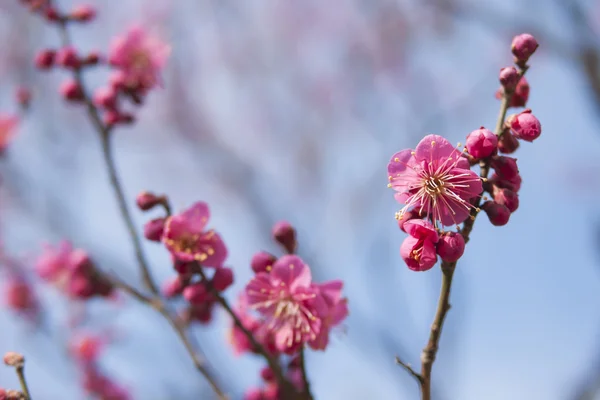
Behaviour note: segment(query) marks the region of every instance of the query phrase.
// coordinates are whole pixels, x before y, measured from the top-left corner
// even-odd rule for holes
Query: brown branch
[[[20,384],[23,393],[25,397],[25,400],[32,400],[28,386],[25,378],[24,369],[24,365],[20,365],[15,368]]]
[[[314,398],[311,391],[310,384],[307,374],[306,366],[305,361],[305,348],[303,347],[300,351],[299,357],[300,359],[300,367],[302,378],[304,385],[303,390],[305,397],[306,395],[306,400],[313,400]]]
[[[131,295],[142,303],[150,306],[159,312],[170,324],[184,345],[193,362],[195,367],[207,381],[212,389],[221,400],[227,400],[228,398],[208,369],[205,362],[195,350],[185,330],[185,325],[179,317],[169,311],[167,306],[160,296],[158,288],[150,272],[149,265],[142,250],[141,239],[137,233],[115,165],[110,143],[111,129],[102,122],[99,112],[93,103],[85,85],[80,68],[74,68],[74,77],[82,93],[82,100],[86,107],[87,113],[93,126],[99,135],[101,140],[104,159],[108,171],[111,184],[117,199],[121,215],[125,223],[132,243],[135,250],[136,257],[142,276],[143,283],[152,293],[151,298],[131,286],[113,277],[111,280],[115,285]],[[57,22],[64,47],[70,45],[71,41],[65,19]],[[166,210],[168,214],[170,210],[167,206]]]
[[[412,375],[418,379],[420,386],[421,396],[422,400],[431,400],[431,376],[433,367],[439,347],[439,342],[441,337],[443,325],[448,312],[451,307],[449,300],[455,270],[457,262],[442,262],[441,266],[442,274],[442,283],[435,316],[430,331],[429,339],[421,354],[421,370],[418,375],[409,367],[403,363],[399,363]],[[503,134],[506,115],[508,110],[513,92],[506,91],[501,101],[500,110],[495,129],[495,134],[499,137]],[[470,217],[464,223],[460,232],[463,236],[466,244],[468,242],[477,216],[482,199],[481,195],[475,202]],[[490,159],[486,161],[482,161],[480,175],[483,181],[487,180],[490,168]],[[519,81],[529,67],[526,66],[519,71]]]

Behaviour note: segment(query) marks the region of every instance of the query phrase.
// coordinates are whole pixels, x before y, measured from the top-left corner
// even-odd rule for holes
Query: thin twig
[[[141,240],[137,232],[127,204],[126,198],[118,174],[114,161],[110,140],[112,130],[102,122],[101,118],[86,89],[80,69],[74,69],[74,78],[81,89],[88,116],[101,139],[104,160],[109,174],[111,185],[115,193],[122,217],[126,225],[130,238],[135,250],[136,257],[142,276],[143,283],[152,293],[152,297],[145,295],[133,287],[115,278],[111,279],[115,285],[131,295],[141,302],[150,306],[159,312],[171,325],[184,345],[193,362],[195,367],[207,381],[212,389],[221,400],[227,400],[228,398],[208,369],[205,362],[195,350],[185,330],[185,325],[181,319],[169,310],[167,306],[161,298],[158,288],[150,272],[149,266],[142,249]],[[66,22],[62,21],[59,25],[63,46],[68,46],[71,42]],[[166,211],[170,214],[170,208],[166,206]]]
[[[419,385],[421,385],[423,380],[420,374],[413,369],[410,365],[402,361],[399,356],[395,356],[395,362],[399,365],[403,367],[410,375],[414,377]]]
[[[303,347],[300,351],[299,358],[300,356],[300,368],[304,385],[304,386],[303,390],[307,400],[313,400],[314,398],[311,392],[310,383],[308,378],[307,373],[305,362],[305,348]]]
[[[24,366],[22,365],[15,368],[20,384],[22,391],[25,396],[25,400],[32,400],[27,383],[25,377],[24,370]]]
[[[441,266],[442,274],[442,280],[440,294],[435,316],[431,328],[428,342],[421,354],[421,371],[418,375],[419,379],[421,395],[422,400],[431,400],[431,377],[433,365],[435,361],[438,349],[443,326],[447,313],[451,307],[449,301],[453,278],[457,262],[442,262]],[[495,129],[495,133],[499,137],[503,134],[506,115],[513,93],[507,91],[502,98],[501,103],[500,110]],[[466,244],[468,242],[482,200],[481,196],[476,199],[470,217],[464,223],[460,232],[463,236]],[[487,180],[490,168],[490,160],[481,163],[481,167],[480,176],[483,181]],[[519,71],[519,81],[527,70],[527,65]],[[405,363],[400,363],[406,370],[414,376],[416,375],[412,369],[407,369]]]

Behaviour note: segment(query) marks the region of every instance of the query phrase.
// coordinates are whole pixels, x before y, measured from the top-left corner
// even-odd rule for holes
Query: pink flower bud
[[[530,109],[528,109],[516,115],[509,118],[510,127],[514,133],[517,138],[530,142],[531,142],[538,138],[541,134],[541,124],[537,118],[532,114]]]
[[[501,188],[497,186],[493,186],[493,191],[494,201],[499,204],[501,204],[507,207],[511,213],[517,211],[519,204],[519,198],[517,193],[509,189],[505,188]]]
[[[67,100],[74,102],[79,102],[83,100],[83,92],[81,87],[76,81],[72,79],[68,79],[62,83],[59,89],[60,94]]]
[[[186,300],[192,304],[202,304],[210,300],[211,300],[211,294],[207,290],[205,284],[201,282],[200,282],[187,286],[183,291],[183,295]]]
[[[178,276],[166,281],[162,288],[162,294],[167,298],[172,298],[178,296],[182,294],[186,286],[184,280],[179,276]]]
[[[81,60],[81,64],[90,66],[92,65],[96,65],[101,61],[101,57],[99,52],[94,51],[92,52],[91,52],[85,57]]]
[[[496,174],[494,174],[491,179],[490,182],[499,187],[509,189],[515,192],[517,192],[521,189],[522,179],[520,175],[516,175],[514,178],[508,179],[501,177]]]
[[[147,222],[144,226],[144,237],[151,241],[160,242],[163,234],[165,222],[165,218],[157,218]]]
[[[502,226],[507,224],[509,220],[511,214],[509,209],[505,206],[492,201],[486,201],[480,208],[485,211],[492,225],[498,226]]]
[[[35,60],[35,64],[38,69],[43,70],[47,70],[51,68],[54,64],[56,52],[53,50],[47,49],[39,51],[36,55]]]
[[[256,273],[263,272],[270,272],[274,263],[278,259],[273,255],[264,251],[262,251],[255,254],[252,258],[251,262],[251,266],[252,270]]]
[[[272,233],[274,240],[282,246],[289,254],[293,254],[295,251],[297,246],[296,237],[296,232],[294,228],[286,221],[280,221],[275,224],[273,228]]]
[[[512,66],[500,69],[499,80],[505,90],[509,91],[513,91],[516,87],[519,78],[518,76],[518,72],[516,68]]]
[[[53,22],[58,21],[62,18],[61,17],[58,12],[54,7],[48,6],[47,6],[44,11],[45,16],[47,20]]]
[[[158,196],[152,193],[144,191],[137,195],[136,202],[139,209],[143,211],[147,211],[161,204],[165,201],[165,196]]]
[[[107,127],[112,127],[118,123],[119,123],[121,116],[118,110],[114,109],[109,109],[104,113],[103,117],[103,121]]]
[[[96,15],[96,11],[91,5],[87,5],[78,5],[71,11],[70,15],[70,19],[80,22],[87,22],[92,20]]]
[[[511,179],[518,175],[519,171],[516,160],[515,158],[504,156],[496,156],[492,158],[491,167],[494,168],[499,177],[503,179]]]
[[[117,101],[117,92],[111,87],[99,87],[95,92],[93,98],[94,103],[98,106],[103,108],[110,109],[115,109]]]
[[[436,248],[437,254],[441,257],[443,261],[448,262],[455,262],[463,255],[465,248],[465,242],[463,237],[460,233],[452,232],[448,232],[441,236]]]
[[[488,129],[482,127],[479,129],[471,132],[467,137],[465,144],[468,152],[474,157],[479,159],[488,157],[493,154],[497,147],[498,140],[496,135]]]
[[[261,376],[264,381],[269,382],[274,382],[276,377],[273,371],[270,367],[266,366],[261,371]]]
[[[524,107],[528,100],[530,89],[530,87],[525,77],[522,77],[516,87],[511,99],[510,107]]]
[[[8,366],[19,368],[19,367],[23,367],[25,360],[23,355],[15,352],[9,351],[4,355],[3,359],[4,363]]]
[[[220,292],[225,290],[233,283],[234,279],[233,272],[231,268],[221,267],[216,269],[212,279],[212,284],[215,289]]]
[[[511,48],[512,52],[515,57],[515,61],[519,66],[523,67],[526,63],[532,54],[535,52],[539,45],[536,39],[532,35],[527,33],[523,33],[514,37],[512,43]]]
[[[63,67],[68,68],[78,68],[81,64],[77,55],[75,48],[71,46],[67,46],[60,49],[56,52],[55,59],[56,64]]]
[[[498,142],[498,151],[505,154],[511,154],[515,152],[519,146],[519,142],[516,138],[510,131],[506,130],[500,138]]]
[[[404,225],[407,221],[414,219],[421,219],[425,216],[420,215],[418,210],[417,209],[413,209],[413,210],[408,211],[401,214],[397,214],[397,219],[399,228],[403,231],[406,232]]]

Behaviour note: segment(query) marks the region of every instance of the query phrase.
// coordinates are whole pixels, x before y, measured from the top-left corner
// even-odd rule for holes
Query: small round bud
[[[144,226],[143,232],[145,238],[151,241],[160,242],[164,229],[166,218],[157,218],[147,222]]]
[[[530,91],[530,87],[528,82],[525,77],[521,77],[519,81],[511,98],[510,107],[525,107],[528,100],[529,95]]]
[[[162,287],[162,291],[163,295],[167,298],[172,298],[181,295],[186,285],[184,281],[180,275],[166,281]]]
[[[269,382],[274,382],[276,377],[273,371],[270,367],[266,366],[261,371],[261,376],[264,381]]]
[[[418,209],[416,208],[411,210],[410,210],[403,213],[397,213],[396,216],[399,228],[403,231],[406,232],[404,225],[407,221],[414,219],[421,219],[425,216],[420,214]]]
[[[537,118],[532,114],[530,108],[518,114],[513,116],[509,120],[510,127],[516,137],[525,141],[532,142],[540,136],[542,131],[541,124]]]
[[[518,72],[516,68],[512,66],[509,67],[501,68],[499,76],[499,81],[506,91],[512,91],[515,89],[519,79]]]
[[[24,356],[21,354],[14,352],[8,352],[4,355],[3,359],[4,363],[8,366],[19,368],[23,367],[24,363]]]
[[[501,178],[510,180],[519,174],[519,170],[517,165],[517,161],[515,158],[504,156],[493,156],[491,163],[491,167],[495,169],[496,172],[499,176]]]
[[[82,22],[88,22],[92,20],[96,15],[96,10],[90,5],[83,4],[85,5],[78,5],[74,7],[69,16],[70,19],[75,21]]]
[[[512,52],[515,57],[515,63],[523,68],[530,57],[536,50],[539,46],[538,42],[532,35],[527,33],[523,33],[514,37],[512,42],[511,49]]]
[[[84,65],[89,65],[87,66],[96,65],[101,61],[101,56],[99,55],[101,54],[96,51],[92,51],[94,52],[91,52],[80,61]]]
[[[159,205],[163,204],[165,200],[165,196],[159,196],[149,192],[143,190],[136,198],[136,203],[139,209],[143,211],[147,211]]]
[[[99,87],[95,92],[93,98],[93,102],[98,106],[107,109],[116,109],[117,103],[117,92],[111,87]]]
[[[58,12],[54,7],[48,6],[44,9],[44,14],[47,20],[53,22],[58,21],[62,18],[61,17]]]
[[[509,209],[504,205],[499,204],[493,201],[486,201],[480,208],[485,211],[492,225],[497,226],[502,226],[507,224],[509,220],[511,214]]]
[[[254,254],[250,262],[252,270],[256,273],[263,272],[270,272],[274,263],[276,262],[277,258],[273,255],[265,251],[261,251],[255,254]]]
[[[212,284],[215,289],[220,292],[223,291],[233,284],[234,278],[233,272],[231,268],[221,267],[216,269],[212,279]]]
[[[51,68],[54,64],[56,52],[53,50],[45,49],[38,52],[35,57],[35,64],[38,69],[43,70],[47,70]]]
[[[73,102],[78,102],[82,101],[84,97],[82,89],[80,85],[76,81],[72,79],[68,79],[62,83],[59,89],[60,94],[67,100]]]
[[[296,232],[294,228],[286,221],[280,221],[275,224],[273,228],[272,233],[274,240],[278,243],[285,249],[288,254],[293,254],[297,247],[296,236]]]
[[[452,232],[448,232],[441,236],[436,246],[437,254],[441,257],[443,261],[448,262],[455,262],[463,255],[465,248],[465,241],[463,237],[460,233]]]
[[[211,294],[207,290],[205,284],[201,282],[200,282],[187,286],[183,291],[183,296],[189,303],[194,304],[203,304],[211,299]]]
[[[507,129],[500,138],[498,142],[498,151],[505,154],[512,154],[517,150],[519,146],[519,142],[515,136]]]
[[[517,193],[509,189],[505,188],[501,188],[497,186],[493,186],[493,191],[494,201],[499,204],[501,204],[507,207],[511,213],[516,211],[519,206],[519,198]]]
[[[60,49],[56,52],[55,59],[56,64],[63,67],[73,69],[78,68],[81,64],[76,51],[74,47],[70,46],[67,46]]]
[[[515,192],[517,192],[521,189],[522,179],[520,175],[516,175],[515,177],[508,179],[501,177],[497,174],[493,174],[492,178],[490,180],[491,183],[497,187],[509,189]]]
[[[483,127],[470,133],[467,137],[465,145],[469,154],[476,158],[485,158],[490,156],[493,154],[497,147],[498,140],[496,135],[489,130]]]

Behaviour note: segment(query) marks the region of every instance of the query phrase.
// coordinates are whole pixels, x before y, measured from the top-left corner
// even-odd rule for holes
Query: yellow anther
[[[399,158],[395,157],[397,158],[394,158],[395,163],[396,162],[399,162],[400,161]]]

